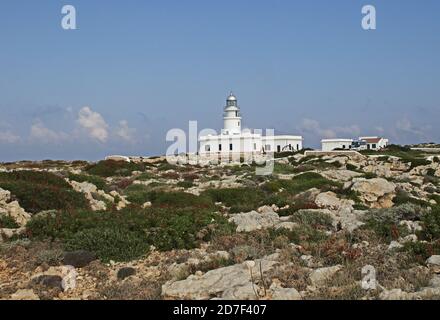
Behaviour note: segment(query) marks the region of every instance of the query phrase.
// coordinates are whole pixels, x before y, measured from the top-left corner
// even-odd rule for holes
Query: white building
[[[361,137],[357,140],[349,139],[325,139],[321,140],[322,146],[322,151],[327,151],[325,152],[336,150],[380,150],[388,145],[388,139],[380,137],[374,136],[368,137]]]
[[[302,136],[290,135],[278,135],[264,136],[259,133],[253,133],[249,130],[242,130],[241,127],[242,120],[237,99],[232,93],[227,98],[223,116],[223,128],[219,135],[206,135],[199,138],[200,145],[199,154],[204,155],[219,154],[221,155],[251,153],[259,153],[293,151],[301,150],[303,147],[303,140]]]
[[[350,150],[352,147],[353,139],[325,139],[321,140],[322,147],[322,151],[329,152],[327,151],[332,151],[336,149],[341,149]]]
[[[374,136],[369,136],[367,137],[359,137],[359,140],[364,141],[365,141],[367,150],[379,150],[386,147],[388,145],[389,141],[389,140],[382,137]]]

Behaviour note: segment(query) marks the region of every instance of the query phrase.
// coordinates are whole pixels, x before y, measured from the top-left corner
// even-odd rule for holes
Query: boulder
[[[412,299],[412,295],[406,292],[401,289],[394,289],[390,290],[384,290],[379,296],[380,299],[383,300],[408,300]]]
[[[40,300],[38,296],[39,295],[36,295],[32,289],[20,289],[10,296],[11,301],[12,300]]]
[[[10,195],[11,197],[10,191],[2,189],[1,187],[0,189],[0,205],[5,203],[9,201],[10,199]]]
[[[83,250],[80,250],[76,251],[68,252],[64,254],[63,263],[66,265],[70,265],[76,268],[82,268],[86,266],[93,261],[96,260],[96,256],[94,253],[87,251]]]
[[[440,255],[432,255],[431,257],[426,260],[426,264],[429,266],[433,266],[438,267],[440,266]]]
[[[236,232],[250,232],[256,230],[273,227],[280,222],[278,214],[272,211],[268,211],[261,213],[255,211],[251,211],[251,212],[235,214],[228,220],[234,223],[237,225]]]
[[[396,186],[394,183],[390,182],[385,179],[381,178],[366,179],[360,178],[356,178],[351,188],[354,191],[359,192],[361,200],[367,205],[373,208],[388,208],[393,206],[392,200],[395,195]]]
[[[47,285],[54,286],[59,284],[61,289],[65,291],[71,290],[76,288],[76,281],[77,273],[74,267],[69,265],[69,266],[50,267],[47,271],[34,275],[31,280],[34,282]],[[59,283],[60,278],[61,282]]]
[[[352,207],[355,201],[343,199],[342,200],[338,198],[336,194],[334,192],[328,191],[330,192],[321,193],[316,197],[315,201],[316,205],[320,208],[326,208],[335,210],[339,210],[343,208],[347,208],[352,209]]]
[[[311,281],[312,285],[317,287],[325,285],[327,281],[329,281],[338,271],[342,269],[342,265],[334,265],[336,266],[321,268],[317,269],[313,271],[312,272],[309,277]]]
[[[330,170],[322,172],[321,175],[328,179],[341,182],[345,182],[350,181],[354,178],[358,177],[362,175],[362,173],[357,172],[349,170],[341,169],[337,170]]]
[[[20,227],[24,227],[31,218],[31,215],[22,208],[17,201],[8,202],[11,200],[11,195],[10,191],[0,188],[0,216],[3,215],[11,217]]]
[[[301,300],[302,298],[301,294],[294,288],[285,288],[281,287],[279,281],[273,281],[273,282],[269,289],[271,296],[272,300]]]
[[[260,263],[263,274],[273,269],[277,262],[268,257],[262,259],[256,260],[253,264],[243,263],[212,270],[202,275],[190,275],[187,279],[179,281],[169,281],[162,286],[162,296],[166,299],[191,299],[200,300],[209,299],[214,297],[227,298],[238,297],[242,299],[255,299],[251,275],[252,274],[254,280],[260,277]]]

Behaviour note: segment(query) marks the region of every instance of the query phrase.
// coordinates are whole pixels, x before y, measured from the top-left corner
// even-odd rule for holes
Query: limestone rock
[[[355,179],[352,190],[360,193],[360,197],[363,202],[373,208],[388,208],[394,205],[392,201],[395,195],[396,185],[382,178],[374,178],[372,179]]]
[[[46,271],[42,273],[38,273],[32,277],[32,281],[39,282],[41,283],[41,279],[46,279],[46,283],[52,283],[50,284],[56,283],[55,280],[59,278],[61,281],[60,285],[62,290],[66,291],[74,289],[76,286],[76,278],[78,274],[73,266],[61,266],[57,267],[51,267]]]
[[[278,214],[272,211],[268,211],[263,213],[260,213],[256,211],[251,211],[251,212],[235,214],[228,220],[234,223],[237,225],[236,232],[250,232],[256,230],[273,227],[280,222]]]
[[[431,257],[426,260],[426,264],[429,266],[433,266],[438,267],[440,266],[440,255],[432,255]]]
[[[338,271],[342,269],[342,265],[335,265],[335,266],[316,269],[310,274],[310,279],[313,286],[317,286],[318,287],[323,285],[335,275]]]
[[[391,242],[388,247],[387,250],[390,251],[397,249],[399,249],[403,247],[403,245],[397,241],[391,241]]]
[[[382,300],[410,300],[412,297],[412,295],[406,292],[401,289],[394,289],[390,290],[385,290],[380,294],[379,298]]]
[[[18,290],[13,294],[9,297],[13,300],[40,300],[38,296],[39,295],[36,295],[32,289],[22,289]]]
[[[301,300],[302,298],[301,294],[294,288],[283,288],[280,286],[275,282],[271,285],[270,289],[272,292],[272,300]]]
[[[321,175],[328,179],[336,181],[344,182],[351,181],[353,178],[358,177],[362,175],[361,173],[349,170],[341,169],[337,170],[330,170],[322,172]]]
[[[24,227],[31,218],[31,215],[22,208],[17,201],[8,202],[11,200],[11,195],[9,191],[4,189],[0,188],[0,216],[3,215],[11,217],[20,227]]]
[[[340,200],[334,192],[328,191],[330,192],[321,193],[316,197],[315,201],[316,205],[320,208],[326,208],[336,210],[338,210],[342,208],[352,208],[353,203],[355,202],[351,200],[341,199]]]
[[[251,274],[251,269],[254,278],[260,274],[260,261],[262,272],[264,273],[273,269],[277,262],[268,258],[256,260],[253,268],[249,268],[246,263],[234,265],[212,270],[200,276],[194,275],[189,276],[187,279],[179,281],[172,281],[165,283],[162,287],[162,296],[167,299],[196,299],[201,300],[216,297],[221,297],[224,292],[226,297],[239,296],[242,298],[249,295],[254,295],[248,299],[256,299],[252,289]]]

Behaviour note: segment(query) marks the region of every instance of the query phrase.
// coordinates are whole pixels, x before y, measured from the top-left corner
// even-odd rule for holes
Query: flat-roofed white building
[[[353,140],[354,139],[324,139],[322,140],[321,141],[322,147],[322,151],[326,151],[326,152],[335,150],[336,149],[341,150],[339,149],[346,150],[350,150],[352,146]]]
[[[237,99],[232,93],[228,96],[224,110],[223,119],[224,125],[219,135],[206,135],[198,137],[200,145],[199,152],[202,155],[219,154],[223,155],[228,154],[257,153],[280,152],[301,150],[303,147],[303,140],[302,136],[294,135],[276,135],[264,136],[259,133],[252,133],[251,130],[241,130],[241,121],[242,119]]]

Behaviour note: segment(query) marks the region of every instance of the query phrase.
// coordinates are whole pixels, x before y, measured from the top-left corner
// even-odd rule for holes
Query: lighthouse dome
[[[233,93],[231,92],[227,99],[227,101],[236,101],[237,99]]]

